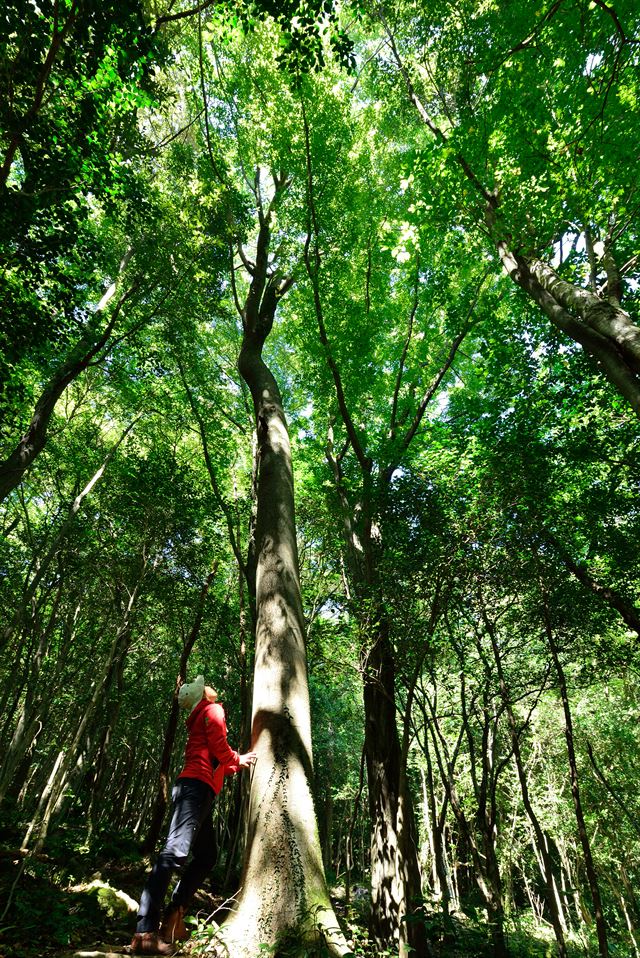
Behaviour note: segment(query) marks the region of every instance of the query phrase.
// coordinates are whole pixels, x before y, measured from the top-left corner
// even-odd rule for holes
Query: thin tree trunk
[[[116,305],[105,327],[100,331],[97,320],[115,294],[117,287],[115,282],[103,296],[85,333],[66,358],[55,371],[38,399],[28,428],[13,451],[4,461],[0,461],[0,503],[19,485],[24,474],[45,446],[49,424],[57,402],[69,384],[79,376],[107,343],[123,306],[138,287],[139,283],[134,283]],[[124,271],[134,250],[129,249],[120,264],[120,275]]]
[[[141,413],[134,418],[108,452],[101,465],[81,491],[77,494],[68,509],[67,515],[54,535],[44,556],[38,561],[35,573],[25,586],[21,605],[5,629],[0,644],[0,651],[7,645],[15,631],[22,624],[26,617],[28,608],[33,602],[37,591],[69,531],[79,511],[83,501],[101,479],[107,466],[126,437],[140,419]]]
[[[568,931],[568,925],[560,893],[557,878],[554,870],[552,877],[554,899],[558,914],[560,925],[565,936]],[[546,881],[546,875],[544,859],[537,841],[535,832],[532,829],[530,833],[532,847],[538,864],[543,881]],[[547,834],[543,833],[544,847],[549,858],[550,856]]]
[[[632,908],[636,927],[640,924],[640,905],[634,888],[630,880],[625,863],[623,862],[620,867],[620,875],[623,886],[627,894],[628,900]]]
[[[351,879],[354,861],[353,850],[353,835],[358,815],[361,798],[364,785],[365,751],[364,746],[361,754],[359,776],[358,790],[355,797],[353,805],[353,809],[349,819],[344,840],[345,850],[345,904],[348,906],[350,902],[351,886]],[[339,855],[337,855],[335,868],[337,877],[339,867]]]
[[[246,812],[249,794],[245,776],[236,776],[233,786],[233,798],[232,809],[229,819],[229,829],[232,837],[227,858],[223,887],[225,891],[230,891],[239,856],[243,850],[244,844],[243,837],[246,824]],[[245,605],[246,566],[238,569],[239,625],[239,661],[240,687],[239,694],[242,736],[242,741],[250,741],[251,729],[251,717],[249,695],[247,643],[247,611]],[[253,620],[250,627],[253,629]]]
[[[146,559],[139,577],[130,595],[125,610],[122,624],[118,629],[112,643],[100,676],[96,681],[93,693],[87,705],[69,745],[59,753],[55,771],[50,777],[24,839],[23,845],[28,847],[35,830],[36,834],[35,851],[40,850],[48,831],[51,815],[60,797],[68,782],[69,775],[78,757],[80,744],[93,719],[104,694],[109,685],[120,657],[125,654],[131,635],[131,614],[137,599],[146,568]]]
[[[562,843],[556,840],[555,844],[560,858],[560,886],[562,897],[562,904],[566,919],[567,924],[569,931],[572,931],[570,892],[571,887],[570,874],[565,865],[566,861],[566,852],[561,848]]]
[[[0,805],[4,799],[16,770],[30,747],[39,719],[39,707],[36,698],[37,684],[41,669],[48,650],[52,634],[57,623],[56,616],[61,597],[63,583],[60,579],[47,626],[41,633],[37,648],[30,660],[30,667],[23,704],[16,723],[11,740],[6,750],[0,773]]]
[[[153,852],[161,830],[169,800],[169,776],[172,753],[179,721],[178,693],[186,678],[189,657],[200,632],[202,624],[207,595],[218,570],[218,560],[216,560],[210,572],[201,587],[197,601],[193,625],[183,644],[170,712],[166,726],[160,764],[157,789],[149,828],[142,846],[142,853],[146,855]]]
[[[619,901],[632,944],[635,958],[640,958],[640,947],[638,941],[637,929],[635,925],[622,889],[629,890],[628,880],[623,866],[621,870],[622,887],[616,884],[612,878],[608,875],[610,887]],[[637,906],[634,900],[635,897],[632,890],[632,895],[631,908],[637,915]]]
[[[629,914],[624,897],[618,889],[617,894],[627,927],[631,941],[635,958],[640,958],[640,948],[639,948],[637,935]]]
[[[30,791],[25,789],[25,784],[30,777],[29,772],[30,761],[29,756],[42,729],[46,726],[53,699],[48,690],[63,681],[63,674],[72,650],[80,607],[80,602],[70,612],[66,619],[56,622],[52,615],[51,626],[60,625],[63,633],[59,645],[58,653],[52,668],[46,675],[46,688],[38,692],[34,681],[33,696],[29,699],[31,692],[28,685],[25,700],[25,708],[30,699],[31,703],[29,712],[24,719],[27,731],[23,730],[22,713],[14,733],[16,740],[9,747],[6,769],[3,765],[3,796],[13,782],[14,789],[20,787],[19,805],[23,803],[24,796]],[[14,748],[19,754],[18,764],[14,766],[11,758]]]
[[[462,651],[454,641],[460,664],[460,694],[462,729],[466,737],[469,754],[471,778],[477,805],[476,823],[479,830],[482,843],[482,858],[488,886],[492,891],[492,900],[490,904],[490,921],[497,948],[506,949],[504,934],[504,903],[503,882],[496,851],[497,823],[496,789],[498,778],[508,759],[498,763],[498,733],[499,714],[491,694],[492,673],[486,663],[484,667],[484,682],[482,690],[481,727],[481,748],[477,750],[471,723],[468,705],[465,673],[466,665]],[[480,662],[484,658],[481,647],[480,637],[476,636],[476,640]],[[481,770],[478,776],[478,764]]]
[[[422,816],[429,849],[431,878],[429,882],[432,899],[442,901],[441,882],[436,861],[436,845],[437,839],[434,822],[435,816],[435,797],[430,793],[432,788],[432,776],[428,787],[425,771],[421,768],[422,800]]]
[[[601,958],[609,958],[606,924],[603,911],[601,895],[582,806],[575,749],[572,717],[565,674],[560,659],[555,637],[551,625],[548,608],[545,600],[544,612],[545,628],[549,647],[554,664],[558,680],[565,721],[565,734],[570,773],[572,795],[579,837],[581,843],[593,907],[600,954]]]
[[[508,952],[504,935],[504,913],[500,875],[497,867],[488,867],[485,855],[481,852],[458,795],[454,778],[455,763],[463,730],[461,734],[453,755],[449,755],[444,737],[440,729],[434,704],[428,702],[432,721],[428,723],[441,779],[458,826],[460,834],[469,850],[473,863],[473,873],[475,881],[486,906],[493,942],[493,947],[496,958],[507,958]]]
[[[334,805],[332,787],[334,772],[334,759],[333,740],[331,740],[329,747],[327,761],[327,780],[324,797],[323,806],[322,839],[323,862],[326,871],[331,867],[332,859],[332,848]]]
[[[582,904],[577,886],[577,882],[574,879],[568,851],[565,846],[562,844],[558,846],[563,870],[566,874],[573,906],[573,913],[575,914],[576,922],[578,927],[585,924],[585,919]]]
[[[560,958],[566,958],[567,954],[565,938],[561,918],[557,905],[555,881],[551,859],[548,852],[543,831],[531,802],[527,778],[520,748],[519,734],[507,685],[495,631],[482,605],[482,616],[490,639],[498,675],[500,691],[507,715],[515,764],[524,806],[533,829],[538,851],[541,857],[546,888],[546,898],[558,946]]]
[[[640,612],[634,605],[615,590],[603,585],[593,578],[584,565],[573,560],[569,554],[553,535],[545,531],[543,536],[553,545],[567,569],[572,573],[579,582],[600,599],[618,612],[626,625],[640,636]]]

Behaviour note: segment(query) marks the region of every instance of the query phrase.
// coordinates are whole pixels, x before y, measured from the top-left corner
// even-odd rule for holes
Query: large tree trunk
[[[395,939],[401,956],[412,953],[418,956],[430,955],[424,922],[419,921],[405,921],[421,903],[421,883],[412,802],[402,770],[403,762],[396,721],[394,661],[389,641],[387,622],[381,621],[378,627],[378,634],[367,656],[364,671],[365,744],[371,826],[371,887],[372,905],[371,928],[375,944],[383,951]]]
[[[406,755],[399,740],[396,717],[395,665],[388,618],[380,611],[370,647],[363,649],[363,699],[365,718],[365,749],[371,822],[371,934],[378,947],[385,950],[393,942],[397,943],[402,957],[412,949],[418,957],[430,954],[425,924],[416,913],[422,899],[421,878],[412,798],[406,778]],[[377,553],[380,543],[374,544],[371,529],[372,506],[369,470],[371,462],[362,451],[358,457],[361,466],[363,502],[352,508],[342,480],[341,464],[333,449],[333,431],[330,426],[326,453],[341,505],[346,557],[355,593],[364,601],[371,595],[381,597],[381,588],[377,578]],[[326,343],[320,303],[316,297],[316,309],[322,340]],[[348,412],[343,404],[343,415],[348,418]]]
[[[640,330],[623,309],[596,294],[563,280],[548,266],[539,260],[529,260],[522,256],[514,254],[503,239],[497,237],[496,245],[505,273],[539,306],[555,327],[580,344],[586,352],[594,358],[617,391],[629,402],[636,415],[640,416]],[[488,219],[491,225],[496,221],[492,214]],[[494,209],[491,205],[489,209],[493,215]]]
[[[300,590],[294,506],[293,475],[288,430],[277,383],[261,357],[262,347],[272,327],[278,300],[284,289],[275,275],[268,275],[271,205],[268,211],[260,210],[260,228],[252,280],[243,313],[244,336],[238,366],[253,398],[258,446],[258,488],[255,536],[256,568],[256,641],[251,744],[259,756],[252,775],[243,876],[235,910],[222,927],[220,954],[233,954],[235,958],[254,958],[262,946],[299,940],[301,952],[305,945],[324,944],[330,955],[341,956],[349,952],[329,900],[312,795],[312,754],[304,621]],[[287,184],[275,177],[276,201]]]

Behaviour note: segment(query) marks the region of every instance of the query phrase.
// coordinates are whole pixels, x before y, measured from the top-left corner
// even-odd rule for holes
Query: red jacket
[[[217,795],[222,788],[224,776],[239,771],[239,753],[231,749],[227,741],[227,734],[224,710],[220,704],[202,700],[192,711],[187,721],[188,737],[185,753],[185,765],[178,778],[188,777],[205,781]],[[214,770],[213,759],[219,763]]]

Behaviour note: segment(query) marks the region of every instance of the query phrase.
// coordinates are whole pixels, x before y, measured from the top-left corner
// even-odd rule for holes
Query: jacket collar
[[[202,699],[195,707],[190,714],[187,720],[187,727],[190,728],[207,705],[210,704],[206,699]]]

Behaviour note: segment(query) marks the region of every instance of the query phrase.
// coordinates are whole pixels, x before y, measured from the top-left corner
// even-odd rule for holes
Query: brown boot
[[[164,955],[169,956],[174,955],[176,948],[161,938],[158,932],[135,933],[130,946],[130,953],[140,955]]]
[[[181,906],[177,906],[169,909],[161,926],[160,933],[161,937],[167,942],[173,943],[187,940],[191,934],[184,922],[185,907]]]

